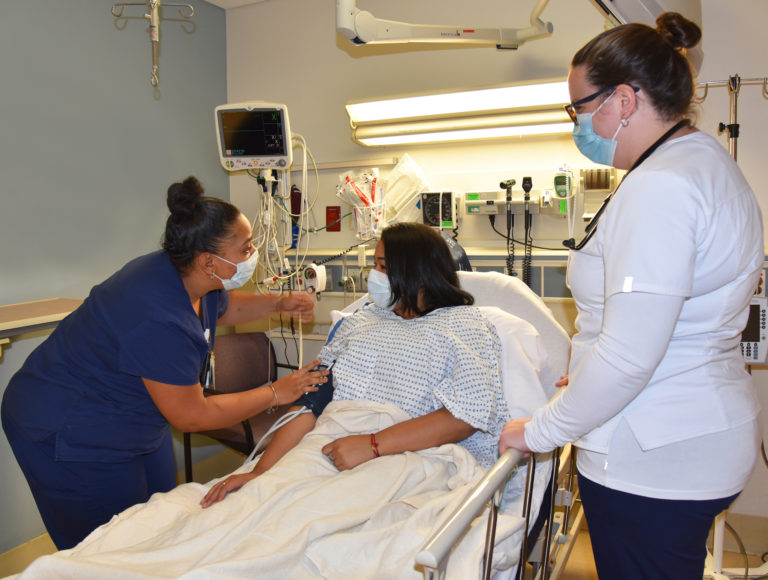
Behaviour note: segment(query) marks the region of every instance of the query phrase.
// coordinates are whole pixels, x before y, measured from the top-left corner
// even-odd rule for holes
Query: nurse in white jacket
[[[758,402],[740,353],[740,337],[764,259],[761,213],[754,195],[734,161],[713,138],[695,129],[689,119],[695,84],[684,51],[700,41],[699,27],[674,12],[660,15],[656,29],[640,24],[623,25],[600,34],[574,56],[568,81],[572,103],[566,108],[575,123],[574,139],[581,152],[594,161],[629,171],[620,185],[589,226],[585,240],[570,244],[568,279],[578,310],[567,389],[531,419],[515,419],[506,425],[500,441],[500,451],[510,447],[543,453],[573,440],[578,448],[579,484],[599,576],[605,579],[701,579],[704,566],[706,536],[715,516],[732,502],[746,484],[759,450]]]

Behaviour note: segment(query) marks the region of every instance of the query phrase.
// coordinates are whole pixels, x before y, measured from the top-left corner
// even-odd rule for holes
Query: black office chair
[[[264,332],[243,333],[216,335],[214,350],[215,364],[215,391],[207,392],[206,396],[244,391],[273,382],[277,379],[277,368],[275,352],[270,340]],[[197,432],[223,444],[245,455],[250,454],[256,444],[280,416],[290,408],[290,404],[279,407],[275,413],[261,413],[242,422],[223,429]],[[191,433],[183,433],[185,476],[187,482],[192,482]]]

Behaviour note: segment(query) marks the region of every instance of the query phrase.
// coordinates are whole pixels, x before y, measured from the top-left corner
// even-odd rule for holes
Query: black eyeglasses
[[[566,112],[575,125],[579,125],[575,107],[585,104],[592,101],[604,93],[613,91],[620,85],[611,85],[600,90],[583,98],[564,106]],[[636,94],[640,89],[636,87],[629,85],[634,91]]]
[[[585,104],[592,101],[604,93],[615,90],[618,85],[613,85],[604,88],[583,98],[564,106],[566,112],[574,124],[578,125],[578,121],[575,107]]]

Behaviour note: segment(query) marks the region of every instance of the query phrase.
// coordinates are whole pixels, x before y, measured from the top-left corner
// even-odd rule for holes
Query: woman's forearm
[[[467,438],[474,433],[475,429],[467,423],[456,418],[446,408],[442,408],[429,414],[402,422],[375,433],[375,439],[378,446],[378,450],[381,455],[395,454],[407,451],[416,451],[449,443],[455,443]]]
[[[457,419],[444,407],[429,414],[402,422],[372,434],[351,435],[337,439],[325,445],[322,450],[339,470],[351,469],[378,456],[398,454],[408,451],[417,451],[444,444],[458,442],[470,436],[476,430],[465,422]]]
[[[602,424],[618,413],[643,390],[647,384],[664,355],[671,338],[684,301],[683,297],[640,293],[623,293],[610,296],[606,302],[602,331],[595,345],[569,377],[569,386],[544,408],[535,414],[533,420],[525,426],[525,441],[530,449],[537,452],[548,451],[580,437]]]
[[[315,424],[316,418],[312,412],[300,414],[288,423],[276,431],[252,472],[255,475],[259,475],[265,472],[270,468],[289,451],[297,445],[304,435],[311,431]],[[301,407],[298,406],[290,408],[289,412],[299,409]]]
[[[317,391],[316,385],[327,382],[328,370],[311,370],[321,361],[315,360],[297,371],[279,379],[270,385],[238,392],[205,397],[199,385],[178,386],[161,383],[144,378],[144,383],[153,401],[163,416],[176,428],[183,432],[193,432],[223,428],[256,415],[272,407],[294,402],[305,393]]]
[[[302,316],[304,320],[310,319],[314,312],[315,303],[314,298],[305,293],[296,293],[288,295],[277,295],[271,294],[263,295],[240,291],[231,291],[229,295],[229,305],[226,311],[218,320],[218,326],[228,326],[248,323],[253,321],[267,318],[280,313],[290,316]]]

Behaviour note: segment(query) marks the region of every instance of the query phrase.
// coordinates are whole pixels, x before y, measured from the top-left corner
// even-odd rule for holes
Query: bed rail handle
[[[435,578],[442,577],[449,552],[477,515],[481,512],[497,490],[504,484],[509,476],[523,457],[523,452],[513,449],[508,449],[490,469],[468,496],[449,518],[430,538],[415,558],[417,564],[424,566],[426,578]]]

